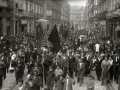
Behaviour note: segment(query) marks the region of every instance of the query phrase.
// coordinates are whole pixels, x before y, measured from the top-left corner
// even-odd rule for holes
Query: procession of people
[[[11,72],[11,73],[15,72],[16,83],[18,84],[14,90],[40,90],[40,88],[44,88],[45,84],[47,86],[44,90],[53,90],[54,87],[55,89],[56,90],[73,90],[72,85],[76,84],[74,83],[79,83],[79,86],[86,85],[87,89],[88,90],[94,90],[94,85],[95,85],[94,81],[100,81],[102,86],[106,83],[110,83],[114,81],[118,84],[120,84],[120,39],[113,38],[106,36],[102,36],[97,37],[98,33],[97,34],[89,35],[84,35],[88,37],[86,38],[82,37],[82,38],[77,37],[77,38],[72,39],[69,43],[60,41],[61,48],[60,48],[58,52],[55,52],[52,45],[46,42],[40,46],[36,43],[38,42],[35,37],[35,36],[30,35],[26,35],[14,36],[10,38],[5,37],[1,37],[0,42],[0,90],[2,89],[2,83],[5,78],[6,80],[6,73]],[[24,72],[25,71],[27,67],[27,76],[25,76],[29,79],[25,82],[23,78]],[[88,79],[84,83],[84,77]],[[77,78],[77,82],[75,82],[75,78]],[[68,37],[71,38],[73,37]]]

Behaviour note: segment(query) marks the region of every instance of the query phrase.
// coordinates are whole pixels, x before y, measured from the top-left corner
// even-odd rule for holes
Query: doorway
[[[6,36],[9,37],[10,35],[10,26],[7,26],[6,31]]]

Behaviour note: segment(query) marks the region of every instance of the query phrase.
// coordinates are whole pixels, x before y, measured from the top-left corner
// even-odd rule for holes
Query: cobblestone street
[[[14,88],[16,84],[15,79],[15,73],[14,72],[12,73],[8,72],[5,80],[3,80],[3,86],[2,90],[12,90],[12,88]],[[73,85],[73,90],[86,90],[87,89],[85,85],[82,85],[80,88],[79,85],[77,82],[77,80],[75,77],[75,81],[76,83],[77,84]],[[105,86],[101,86],[101,82],[97,81],[95,81],[95,90],[106,90]],[[114,82],[112,84],[115,90],[117,90],[118,85]],[[25,69],[25,73],[24,76],[23,76],[25,81],[26,81],[27,71],[27,69]],[[84,83],[86,79],[84,77]]]

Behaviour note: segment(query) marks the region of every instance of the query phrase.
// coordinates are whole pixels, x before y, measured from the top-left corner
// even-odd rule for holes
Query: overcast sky
[[[88,0],[68,0],[69,4],[73,6],[77,5],[81,6],[85,6],[87,1]]]

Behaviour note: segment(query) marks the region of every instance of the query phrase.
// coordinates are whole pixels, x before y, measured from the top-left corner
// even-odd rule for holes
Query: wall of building
[[[14,9],[13,5],[13,1],[11,0],[6,0],[8,1],[4,0],[0,0],[0,35],[4,36],[8,36],[12,35],[13,30],[12,26],[13,28],[13,7]]]
[[[43,18],[46,18],[43,16],[47,14],[44,13],[47,13],[43,10],[45,10],[45,6],[42,4],[44,4],[44,0],[38,0],[40,1],[36,0],[14,0],[14,7],[15,5],[14,14],[14,34],[26,33],[27,32],[33,34],[37,33],[36,32],[36,20]]]
[[[77,29],[84,29],[84,21],[85,23],[84,13],[85,7],[81,6],[71,6],[70,9],[70,19],[71,25],[72,25]]]

